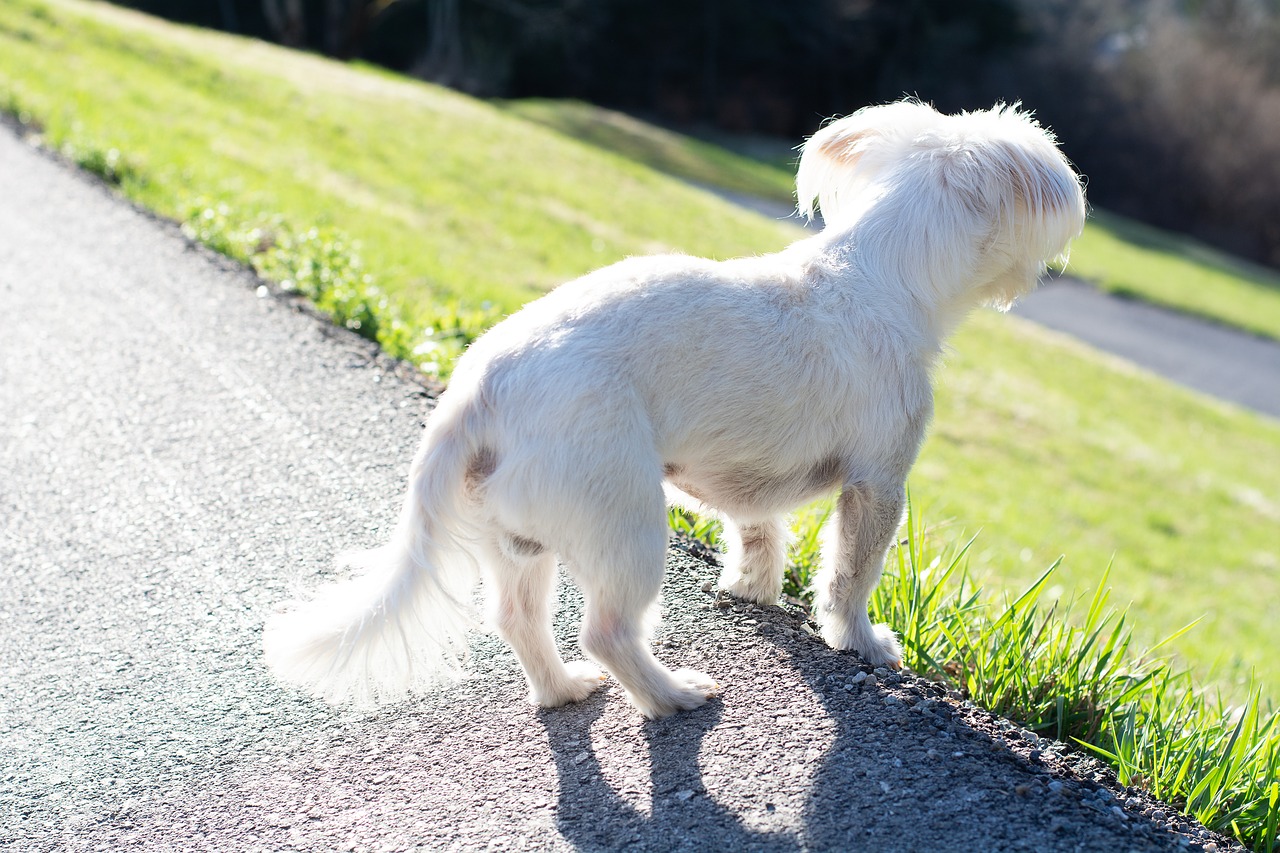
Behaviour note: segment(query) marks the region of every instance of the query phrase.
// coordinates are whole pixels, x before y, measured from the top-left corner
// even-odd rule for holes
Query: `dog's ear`
[[[855,114],[829,122],[804,143],[796,178],[798,207],[801,214],[811,219],[819,209],[826,225],[839,228],[853,223],[875,195],[871,187],[898,162],[912,138],[942,118],[934,109],[914,99],[863,108]]]
[[[975,272],[992,280],[983,300],[1005,309],[1020,295],[1033,287],[1049,261],[1064,260],[1070,243],[1082,230],[1087,211],[1080,179],[1059,148],[1052,133],[1038,124],[1030,113],[999,104],[995,109],[953,116],[947,133],[949,154],[942,165],[942,177],[956,187],[976,222],[987,222],[985,235],[980,238]]]
[[[1086,211],[1081,181],[1057,146],[1051,132],[1041,129],[1024,114],[1018,117],[1029,124],[1024,135],[992,140],[983,154],[984,163],[996,184],[994,199],[987,202],[997,207],[997,223],[1004,224],[1006,219],[1016,233],[1009,235],[1022,245],[1024,251],[1045,259],[1053,259],[1065,253],[1069,243],[1082,229]]]

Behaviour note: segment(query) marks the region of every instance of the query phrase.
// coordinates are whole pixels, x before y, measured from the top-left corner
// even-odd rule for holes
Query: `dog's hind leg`
[[[878,489],[866,484],[856,483],[845,487],[837,503],[837,507],[824,532],[823,567],[816,578],[814,612],[825,640],[832,648],[856,650],[871,664],[899,667],[901,663],[901,647],[889,626],[871,624],[867,610],[870,596],[880,577],[886,552],[902,520],[904,500],[901,487]]]
[[[594,528],[588,545],[568,563],[585,596],[585,612],[580,641],[585,652],[605,667],[623,686],[633,704],[651,720],[702,705],[717,692],[717,684],[703,673],[692,670],[667,670],[649,649],[650,624],[648,619],[660,594],[668,534],[664,513],[658,512],[647,526],[638,522],[635,516],[624,515],[629,531],[608,530],[608,525]]]
[[[555,556],[535,542],[503,534],[503,540],[490,543],[486,555],[495,589],[492,603],[494,624],[499,634],[514,650],[523,668],[530,690],[529,698],[532,703],[545,707],[555,707],[584,699],[603,683],[604,677],[598,668],[586,661],[564,663],[557,649],[551,629],[552,619],[551,603],[555,579]]]
[[[780,516],[753,523],[739,523],[729,518],[724,518],[724,537],[727,548],[724,567],[720,579],[720,586],[735,596],[764,605],[776,604],[782,591],[789,531]]]

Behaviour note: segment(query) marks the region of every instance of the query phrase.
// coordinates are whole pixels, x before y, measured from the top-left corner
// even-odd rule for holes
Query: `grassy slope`
[[[1280,684],[1280,667],[1267,649],[1280,613],[1280,496],[1280,424],[1211,402],[1023,321],[986,314],[971,320],[953,342],[954,352],[939,375],[937,417],[911,481],[925,517],[983,531],[973,556],[977,566],[1014,585],[1031,580],[1047,563],[1065,551],[1066,557],[1055,582],[1070,592],[1089,588],[1113,557],[1115,601],[1132,601],[1140,638],[1149,640],[1203,615],[1206,621],[1175,647],[1196,662],[1254,665],[1270,686]]]
[[[554,129],[566,136],[621,154],[631,160],[691,182],[713,186],[727,191],[787,202],[793,201],[795,152],[788,149],[778,155],[787,163],[768,162],[731,151],[726,148],[670,131],[619,112],[581,102],[538,99],[507,101],[502,107],[511,113]]]
[[[0,103],[31,114],[55,145],[118,147],[127,162],[122,191],[167,215],[180,216],[199,195],[241,208],[282,214],[295,223],[330,223],[360,240],[366,264],[410,313],[443,299],[491,300],[507,310],[556,282],[622,255],[668,247],[718,257],[772,250],[794,235],[783,226],[741,212],[615,153],[605,152],[451,92],[226,36],[172,27],[112,7],[11,0],[0,7]],[[1206,401],[1011,318],[982,314],[964,328],[940,377],[935,430],[912,480],[916,501],[933,521],[952,517],[968,529],[983,528],[975,566],[1015,583],[1032,578],[1062,550],[1070,555],[1059,584],[1088,587],[1114,554],[1116,601],[1134,600],[1142,638],[1166,633],[1205,613],[1210,621],[1177,648],[1201,666],[1238,655],[1276,685],[1280,671],[1267,640],[1280,616],[1277,571],[1280,567],[1280,425]],[[737,161],[720,157],[700,179],[710,181]],[[661,166],[664,148],[651,146],[644,159]]]
[[[114,7],[63,6],[12,0],[0,15],[0,85],[41,122],[54,144],[85,141],[121,150],[145,181],[124,187],[130,196],[168,216],[179,216],[198,195],[231,201],[238,210],[278,212],[299,223],[331,225],[357,238],[376,265],[383,288],[412,307],[418,299],[461,297],[511,310],[558,282],[612,259],[677,247],[723,257],[781,246],[786,239],[779,227],[738,212],[613,154],[565,140],[475,100],[439,88],[413,84],[370,70],[356,71],[310,56],[282,52],[261,43],[166,25]]]
[[[1150,301],[1236,327],[1280,341],[1280,273],[1227,255],[1190,239],[1100,211],[1094,211],[1092,223],[1072,253],[1071,271],[1109,291]]]

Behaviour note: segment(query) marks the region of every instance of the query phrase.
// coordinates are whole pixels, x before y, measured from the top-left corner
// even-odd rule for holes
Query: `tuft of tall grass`
[[[1119,712],[1111,714],[1101,737],[1083,744],[1115,766],[1121,784],[1142,786],[1161,799],[1174,804],[1211,828],[1231,834],[1256,851],[1271,853],[1280,847],[1280,718],[1274,709],[1264,705],[1260,686],[1252,685],[1247,702],[1235,707],[1196,692],[1185,674],[1163,670],[1147,690]]]
[[[712,548],[718,548],[720,543],[721,522],[713,516],[708,515],[704,516],[693,513],[678,507],[669,507],[668,514],[669,524],[673,532],[679,535],[702,542]]]
[[[966,559],[975,539],[938,546],[909,499],[903,537],[892,550],[870,604],[871,619],[889,623],[901,636],[906,665],[923,677],[948,684],[976,704],[1045,736],[1076,743],[1112,764],[1122,784],[1138,786],[1191,815],[1208,828],[1232,835],[1258,853],[1280,852],[1280,712],[1265,701],[1261,684],[1251,684],[1247,703],[1233,707],[1196,689],[1192,676],[1156,653],[1194,626],[1189,625],[1149,649],[1135,649],[1126,612],[1109,605],[1108,566],[1091,595],[1064,604],[1047,600],[1044,593],[1060,562],[1052,564],[1018,596],[989,597],[969,573]],[[819,525],[810,517],[796,526],[802,533],[794,544],[787,593],[804,597],[816,563]],[[678,529],[692,536],[715,531],[713,523],[681,512]]]

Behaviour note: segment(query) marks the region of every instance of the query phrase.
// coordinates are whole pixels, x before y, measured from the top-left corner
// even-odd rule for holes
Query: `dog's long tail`
[[[269,668],[280,678],[332,703],[352,702],[363,705],[390,701],[459,676],[467,648],[467,631],[477,624],[470,602],[478,568],[465,543],[476,534],[462,515],[469,468],[478,462],[460,417],[433,418],[412,470],[403,509],[390,543],[378,549],[339,557],[340,562],[355,570],[353,577],[332,585],[272,616],[264,628],[264,651]]]

